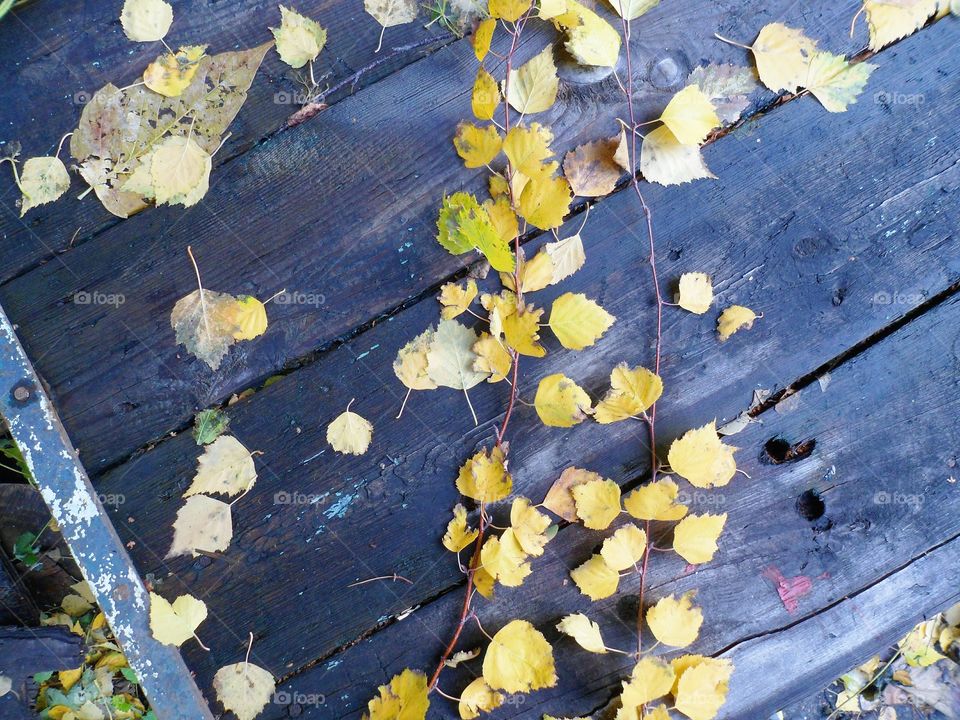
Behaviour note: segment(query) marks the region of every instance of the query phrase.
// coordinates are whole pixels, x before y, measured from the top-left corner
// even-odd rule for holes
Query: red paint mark
[[[763,573],[763,577],[774,583],[781,601],[788,613],[792,614],[796,612],[799,606],[799,599],[811,592],[813,583],[809,577],[801,575],[790,578],[786,578],[776,566],[770,566]]]

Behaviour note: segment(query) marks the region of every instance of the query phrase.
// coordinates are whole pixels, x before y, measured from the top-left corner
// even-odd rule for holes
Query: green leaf
[[[515,259],[507,241],[503,239],[494,227],[485,209],[480,206],[476,199],[468,193],[458,192],[444,198],[437,222],[438,230],[437,240],[450,254],[459,255],[474,249],[482,253],[494,269],[503,272],[513,272],[515,265]]]
[[[198,445],[206,445],[212,442],[219,436],[227,430],[230,420],[228,415],[216,408],[201,411],[196,415],[194,423],[194,429],[192,434]]]
[[[123,667],[119,669],[121,673],[126,680],[135,685],[139,684],[139,682],[135,671],[128,667]]]
[[[12,460],[15,465],[18,472],[26,479],[34,484],[34,479],[26,462],[16,443],[11,438],[0,438],[0,455]]]

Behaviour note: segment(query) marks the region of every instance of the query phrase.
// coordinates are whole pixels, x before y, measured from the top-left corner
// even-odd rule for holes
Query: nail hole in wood
[[[782,464],[805,459],[811,455],[816,445],[815,438],[792,444],[783,437],[775,437],[768,440],[764,446],[764,453],[761,457],[762,461],[772,464]]]
[[[796,507],[798,514],[806,520],[812,522],[822,517],[825,512],[825,504],[823,500],[817,492],[813,490],[807,490],[799,496],[796,503]]]

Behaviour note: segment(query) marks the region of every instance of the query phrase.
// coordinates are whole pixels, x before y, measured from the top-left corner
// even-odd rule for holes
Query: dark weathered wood
[[[94,472],[127,456],[135,449],[187,423],[194,410],[221,401],[418,294],[464,265],[462,259],[450,256],[434,241],[436,213],[443,192],[486,185],[485,172],[464,170],[450,142],[457,121],[469,117],[469,94],[477,63],[468,43],[459,41],[341,103],[314,121],[272,138],[216,173],[208,198],[192,209],[168,208],[142,213],[72,252],[0,288],[0,300],[19,324],[87,465]],[[652,11],[635,34],[640,117],[655,117],[692,68],[704,61],[748,62],[744,52],[713,39],[714,31],[748,39],[772,18],[807,27],[835,51],[860,47],[845,32],[859,4],[852,0],[811,8],[788,0],[709,3],[679,0]],[[264,337],[233,349],[217,373],[176,346],[168,317],[176,299],[196,288],[184,248],[192,243],[207,287],[266,298],[282,289],[325,298],[324,305],[271,305],[271,326]],[[553,126],[557,151],[619,131],[614,119],[624,111],[624,100],[614,77],[592,86],[565,82],[559,102],[539,119]],[[120,307],[73,303],[77,291],[123,295]],[[543,31],[529,34],[520,53],[521,60],[540,50],[553,36]],[[702,197],[719,187],[708,184],[693,191]],[[849,118],[829,118],[831,133]],[[739,179],[750,198],[761,190]],[[810,232],[791,226],[789,233]]]
[[[4,553],[0,550],[0,624],[9,625],[20,623],[28,625],[39,625],[39,610],[36,605],[25,591],[18,574],[10,561]]]
[[[160,43],[133,43],[126,38],[119,22],[120,3],[67,0],[60,2],[35,2],[10,13],[0,24],[0,66],[5,68],[4,102],[0,107],[0,141],[20,141],[24,157],[54,153],[61,136],[74,129],[84,103],[108,81],[120,87],[137,81],[145,66],[164,50]],[[315,77],[324,87],[335,86],[376,61],[383,61],[360,76],[354,88],[348,85],[326,99],[329,104],[391,73],[455,38],[435,25],[425,31],[423,21],[393,28],[385,34],[383,51],[375,54],[381,26],[364,12],[362,2],[304,0],[295,9],[319,20],[328,30],[328,43],[315,64]],[[57,203],[36,209],[21,220],[14,204],[19,195],[5,165],[0,192],[0,236],[5,250],[0,282],[66,250],[73,238],[76,246],[121,221],[105,211],[92,196],[80,202],[73,200],[87,185],[76,175],[71,192]],[[207,43],[211,53],[251,47],[271,39],[268,27],[280,25],[276,2],[263,0],[232,0],[218,3],[175,2],[174,23],[166,39],[171,46]],[[231,136],[214,160],[217,166],[246,151],[265,136],[281,128],[305,100],[293,97],[305,93],[297,77],[307,75],[282,63],[275,52],[269,52],[245,106],[230,128]],[[436,42],[394,53],[392,49],[427,42],[434,37]]]
[[[849,670],[905,633],[921,617],[936,613],[958,600],[954,569],[960,557],[960,495],[953,481],[960,433],[952,419],[960,407],[957,352],[960,295],[955,296],[835,370],[825,391],[815,381],[801,391],[799,408],[783,415],[772,409],[729,442],[740,446],[737,465],[750,476],[736,476],[726,488],[686,493],[693,511],[729,513],[715,561],[692,570],[675,556],[656,553],[651,561],[647,600],[695,589],[705,618],[700,637],[689,650],[704,654],[724,653],[736,663],[728,703],[719,716],[728,720],[759,719]],[[480,620],[489,634],[518,616],[536,624],[554,645],[560,682],[556,688],[535,693],[507,711],[511,718],[586,716],[615,697],[633,661],[622,656],[588,654],[553,629],[562,615],[583,611],[600,624],[607,645],[626,650],[635,646],[637,577],[624,580],[616,597],[593,603],[580,594],[567,573],[597,550],[606,534],[571,525],[557,534],[521,589],[498,588],[494,601],[476,600]],[[287,682],[280,690],[291,697],[323,696],[323,705],[304,704],[303,717],[355,717],[380,685],[404,667],[432,668],[458,614],[459,593],[451,593]],[[772,464],[763,448],[768,440],[777,437],[792,441],[816,440],[811,456],[791,463]],[[440,688],[455,697],[480,670],[480,660],[444,674]],[[487,644],[473,622],[465,630],[462,649]],[[455,705],[437,696],[431,716],[457,718]],[[773,577],[798,588],[795,607],[782,599]],[[825,506],[819,518],[804,509],[807,493],[816,493]],[[669,531],[655,526],[659,546],[670,546]],[[280,720],[287,708],[279,707],[264,715],[267,720]],[[664,408],[663,420],[676,409]]]
[[[927,98],[923,109],[857,103],[846,116],[827,116],[809,97],[780,108],[708,149],[706,158],[722,179],[683,188],[644,190],[655,211],[663,277],[668,284],[685,271],[704,270],[713,274],[720,307],[737,302],[767,313],[752,330],[721,346],[714,337],[715,312],[699,318],[675,309],[666,318],[665,394],[659,419],[663,442],[714,417],[730,419],[749,404],[754,388],[782,388],[958,280],[956,250],[948,243],[957,212],[947,193],[960,179],[955,125],[938,109],[956,94],[956,78],[936,70],[954,66],[954,28],[943,23],[882,54],[874,88],[912,88]],[[452,390],[413,394],[402,421],[393,420],[404,391],[389,369],[397,348],[437,320],[438,304],[427,298],[229,409],[232,432],[251,449],[261,450],[258,484],[234,509],[235,541],[223,559],[161,561],[171,541],[170,527],[201,452],[188,435],[174,438],[103,476],[100,492],[124,492],[127,503],[111,513],[124,536],[136,542],[135,562],[177,587],[203,594],[233,645],[205,655],[188,651],[190,666],[206,678],[245,642],[241,628],[254,629],[259,662],[281,675],[356,639],[373,626],[449,588],[459,577],[455,563],[438,545],[444,522],[440,509],[456,503],[455,474],[464,457],[476,446],[488,443],[503,410],[507,387],[483,385],[470,392],[482,424],[474,429],[462,397]],[[543,361],[524,360],[521,398],[530,402],[540,376],[562,370],[597,396],[606,388],[608,371],[618,362],[650,363],[653,322],[642,219],[632,198],[624,193],[596,206],[585,231],[588,265],[560,288],[537,293],[536,302],[548,305],[558,291],[585,291],[621,318],[597,346],[581,353],[564,352],[548,337],[549,356]],[[644,472],[648,459],[642,425],[582,425],[565,432],[541,426],[532,408],[520,405],[512,422],[511,454],[517,492],[539,498],[563,468],[574,463],[626,482]],[[360,459],[334,455],[325,441],[325,426],[350,401],[376,426],[373,448]],[[394,571],[412,578],[417,584],[371,584],[348,590],[350,582]],[[823,165],[826,147],[844,147],[843,157]],[[896,297],[896,304],[881,304],[880,292]],[[783,182],[802,189],[802,201]]]
[[[83,662],[84,646],[80,637],[63,628],[38,628],[0,627],[0,675],[13,681],[13,692],[0,696],[0,715],[6,720],[31,720],[37,717],[35,711],[30,710],[32,699],[28,679],[38,672],[66,670],[79,666]]]

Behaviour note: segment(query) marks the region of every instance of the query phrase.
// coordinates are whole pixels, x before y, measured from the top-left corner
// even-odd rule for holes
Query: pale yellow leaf
[[[520,354],[535,357],[543,357],[547,352],[539,343],[539,327],[543,310],[527,304],[522,311],[518,311],[502,316],[502,330],[506,344]]]
[[[571,491],[575,501],[577,514],[586,528],[598,530],[606,529],[621,512],[620,498],[621,494],[620,488],[614,481],[607,479],[589,481],[572,487]]]
[[[173,541],[165,559],[185,555],[196,557],[203,552],[215,553],[225,551],[229,546],[233,536],[231,505],[204,495],[196,495],[188,498],[183,506],[178,511],[176,519],[173,524]]]
[[[615,531],[613,535],[604,540],[600,553],[606,563],[613,569],[619,572],[634,567],[642,558],[646,550],[647,540],[645,531],[632,524],[626,524]]]
[[[624,498],[624,509],[634,518],[644,520],[676,521],[685,516],[688,510],[687,506],[676,503],[679,492],[677,484],[670,477],[665,477],[637,488]]]
[[[593,653],[600,654],[606,654],[607,650],[604,644],[598,624],[582,613],[566,615],[557,625],[557,630],[573,639],[583,648]]]
[[[480,120],[489,120],[493,118],[501,98],[498,84],[491,74],[481,67],[477,73],[471,96],[471,105],[473,114]]]
[[[871,74],[877,66],[866,62],[850,63],[842,56],[826,52],[818,52],[811,58],[808,70],[808,76],[805,85],[829,112],[845,112],[850,104],[854,104],[866,85]]]
[[[656,639],[666,645],[679,648],[685,647],[693,643],[696,639],[703,621],[702,611],[691,603],[692,593],[687,593],[678,598],[671,595],[663,598],[647,610],[646,617],[647,624]]]
[[[499,537],[488,537],[481,550],[480,560],[483,569],[504,586],[509,587],[519,587],[532,571],[531,565],[526,554],[520,546],[512,529],[508,529]]]
[[[710,276],[701,272],[689,272],[681,275],[679,282],[679,295],[678,302],[679,306],[695,314],[703,314],[709,309],[713,299],[713,290]]]
[[[661,396],[663,389],[661,378],[646,368],[639,366],[631,369],[624,362],[615,367],[610,376],[611,387],[595,409],[595,419],[598,423],[607,424],[638,416],[651,407]]]
[[[504,93],[510,105],[521,114],[532,114],[547,110],[555,103],[559,82],[553,57],[552,47],[548,46],[518,69],[511,70]]]
[[[717,540],[727,520],[727,513],[719,515],[706,514],[700,515],[691,514],[687,516],[678,523],[674,530],[673,549],[690,564],[698,564],[709,562],[717,551]]]
[[[150,592],[150,626],[153,637],[160,642],[167,645],[181,646],[184,642],[193,637],[196,629],[207,618],[207,608],[204,602],[190,595],[181,595],[172,604],[156,593]]]
[[[151,170],[155,202],[159,204],[181,204],[187,207],[194,205],[206,194],[209,184],[209,177],[212,166],[211,156],[193,138],[175,135],[164,138],[157,146],[152,155]]]
[[[638,720],[640,707],[669,693],[674,681],[674,671],[670,665],[657,658],[647,656],[639,660],[635,666],[628,681],[624,681],[621,696],[622,709],[617,713],[616,720]]]
[[[168,31],[173,19],[172,6],[163,0],[126,0],[122,9],[120,19],[124,32],[130,40],[141,42],[152,42],[162,39]]]
[[[491,17],[504,20],[508,22],[515,22],[530,8],[531,0],[489,0],[488,6]]]
[[[203,289],[194,291],[180,299],[173,308],[170,319],[172,328],[175,330],[177,343],[183,344],[189,352],[205,362],[212,369],[217,371],[223,358],[236,339],[235,335],[239,330],[236,321],[236,298],[228,294]]]
[[[349,410],[349,407],[328,425],[326,436],[327,442],[338,452],[346,454],[361,455],[367,452],[372,439],[373,427],[371,423],[360,415]]]
[[[326,42],[327,32],[318,22],[280,4],[281,20],[281,26],[277,28],[270,28],[275,38],[277,51],[282,61],[294,68],[300,68],[316,59]]]
[[[236,327],[234,334],[234,340],[252,340],[264,333],[268,325],[265,305],[252,296],[242,296],[237,299],[232,308],[232,321]]]
[[[600,600],[611,596],[616,592],[619,582],[619,574],[607,565],[600,555],[593,555],[589,560],[571,571],[571,577],[582,593],[594,601]]]
[[[567,38],[564,47],[576,61],[582,65],[605,67],[614,67],[617,63],[621,42],[620,32],[612,27],[609,23],[594,12],[575,0],[566,0],[566,13],[554,17],[554,22],[566,28]]]
[[[750,329],[757,316],[752,310],[746,307],[737,305],[733,305],[725,309],[721,314],[718,320],[718,333],[720,341],[724,341],[741,329]]]
[[[54,201],[64,194],[70,187],[70,178],[64,163],[56,157],[37,157],[28,159],[25,163],[19,177],[19,185],[22,195],[20,216],[22,217],[31,209],[40,205]]]
[[[276,688],[275,681],[271,673],[252,663],[246,661],[225,666],[219,669],[213,678],[213,686],[219,700],[226,710],[232,711],[238,720],[254,720],[271,700]]]
[[[474,542],[478,536],[478,532],[475,528],[470,528],[467,523],[467,512],[465,507],[461,504],[457,504],[454,509],[453,513],[453,517],[448,524],[445,534],[442,539],[443,546],[452,552],[458,553],[465,548]]]
[[[529,178],[520,194],[519,207],[519,214],[532,225],[543,230],[559,227],[568,211],[573,196],[569,184],[565,178],[543,174],[539,174]]]
[[[626,18],[632,20],[637,18],[644,14],[658,5],[661,0],[607,0],[620,17]]]
[[[385,28],[416,21],[418,6],[416,0],[364,0],[364,9]]]
[[[668,462],[672,470],[695,486],[704,489],[726,485],[736,472],[736,464],[733,455],[737,448],[724,445],[717,434],[715,420],[701,427],[689,430],[680,438],[673,441],[668,453]]]
[[[870,50],[878,51],[890,44],[913,33],[925,25],[928,19],[938,11],[938,0],[864,0],[863,7],[865,11],[870,32]]]
[[[696,85],[688,85],[673,96],[659,118],[670,130],[676,139],[683,145],[698,145],[704,141],[711,130],[721,124],[711,101]]]
[[[481,712],[489,712],[500,706],[504,700],[504,696],[489,687],[483,677],[477,677],[461,692],[458,710],[461,720],[472,720],[479,717]]]
[[[557,685],[552,648],[542,634],[525,620],[513,620],[495,634],[486,652],[483,663],[483,678],[491,688],[512,693],[528,692]]]
[[[413,390],[427,390],[434,389],[438,386],[428,375],[428,352],[434,338],[434,331],[431,327],[400,348],[393,364],[393,369],[396,375],[405,386]]]
[[[574,382],[562,374],[557,373],[545,377],[540,381],[534,402],[536,411],[542,422],[546,425],[554,427],[571,427],[582,422],[591,411],[592,404],[590,398],[583,389]]]
[[[760,80],[773,92],[787,91],[793,93],[806,83],[810,58],[817,52],[817,42],[805,36],[803,32],[780,23],[771,23],[763,27],[752,47]]]
[[[552,260],[553,274],[550,284],[555,284],[572,275],[584,265],[586,259],[583,243],[579,233],[567,238],[544,245],[542,251],[547,253]]]
[[[455,320],[441,320],[427,354],[428,366],[428,376],[436,385],[461,390],[472,388],[487,378],[487,374],[473,369],[477,356],[472,349],[478,338],[473,330],[462,325]]]
[[[213,442],[205,446],[203,455],[199,458],[197,471],[190,486],[183,496],[187,497],[202,493],[207,494],[224,494],[228,496],[238,495],[250,489],[258,478],[252,455],[235,437],[228,435],[221,435]]]
[[[651,131],[645,136],[641,150],[640,169],[643,175],[648,181],[658,183],[666,186],[682,184],[696,180],[716,177],[706,165],[698,146],[681,144],[667,126],[661,126]]]
[[[567,292],[556,299],[552,305],[549,324],[561,344],[566,348],[574,350],[581,350],[594,344],[614,322],[615,318],[594,301],[589,299],[582,293],[576,294]]]
[[[544,161],[553,156],[553,151],[550,147],[553,137],[552,131],[547,127],[537,123],[532,123],[529,127],[523,126],[516,126],[510,129],[503,144],[504,153],[510,162],[513,170],[518,171],[529,177],[540,175]]]

